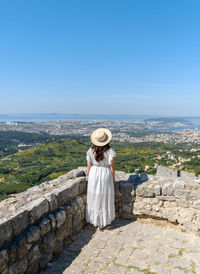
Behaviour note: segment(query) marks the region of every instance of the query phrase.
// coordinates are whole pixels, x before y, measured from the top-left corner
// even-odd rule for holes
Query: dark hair
[[[110,144],[108,142],[107,144],[103,146],[98,146],[94,145],[93,144],[92,149],[94,153],[94,156],[96,161],[99,162],[104,159],[104,152],[105,152],[110,148]]]

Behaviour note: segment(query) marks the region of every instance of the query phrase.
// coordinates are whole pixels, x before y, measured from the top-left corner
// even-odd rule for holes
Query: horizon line
[[[174,117],[172,118],[179,117],[189,117],[193,118],[196,117],[200,117],[200,115],[177,115],[155,114],[127,114],[123,113],[115,114],[117,113],[111,114],[105,114],[97,113],[99,114],[94,113],[90,114],[72,113],[51,113],[46,112],[48,113],[0,113],[0,116],[20,115],[69,115],[86,116],[120,116],[118,115],[123,116],[146,116],[163,117]]]

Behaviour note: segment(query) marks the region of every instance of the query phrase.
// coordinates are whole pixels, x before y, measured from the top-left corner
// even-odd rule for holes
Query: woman
[[[115,218],[114,190],[115,178],[115,169],[114,158],[116,155],[115,151],[110,147],[109,142],[111,140],[112,136],[111,132],[105,128],[99,128],[94,131],[91,135],[91,140],[94,146],[88,149],[86,157],[88,165],[88,178],[87,193],[86,216],[86,221],[101,229],[106,226],[110,224]]]

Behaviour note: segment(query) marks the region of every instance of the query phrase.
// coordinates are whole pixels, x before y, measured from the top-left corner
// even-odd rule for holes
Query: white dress
[[[104,154],[104,158],[102,161],[98,162],[95,160],[93,152],[91,148],[87,152],[86,157],[87,161],[92,163],[89,174],[88,178],[87,193],[86,216],[86,221],[92,224],[101,228],[106,226],[110,224],[115,218],[115,207],[114,200],[115,196],[113,180],[113,176],[111,170],[109,166],[112,162],[112,158],[116,156],[115,151],[111,148],[107,150]]]

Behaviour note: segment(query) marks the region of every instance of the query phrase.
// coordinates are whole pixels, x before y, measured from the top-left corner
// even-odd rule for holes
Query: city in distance
[[[125,120],[121,119],[100,119],[100,117],[80,119],[59,119],[54,114],[44,118],[44,122],[39,114],[35,122],[28,116],[30,120],[20,120],[18,115],[14,120],[0,121],[0,199],[4,199],[19,192],[26,190],[28,187],[39,184],[44,181],[52,180],[72,169],[82,166],[86,166],[86,151],[91,146],[90,135],[93,130],[100,127],[105,127],[110,129],[113,135],[111,146],[115,149],[117,154],[116,161],[116,169],[133,173],[140,173],[155,174],[158,165],[168,166],[179,170],[181,169],[200,174],[200,166],[199,162],[200,154],[200,118],[196,117],[159,117],[141,116],[136,119]]]

